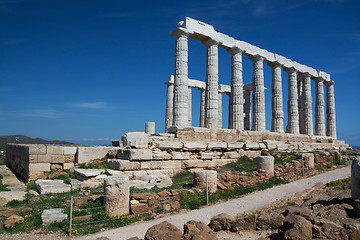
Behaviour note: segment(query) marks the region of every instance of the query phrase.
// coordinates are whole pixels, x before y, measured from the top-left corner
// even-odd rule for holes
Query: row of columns
[[[272,113],[271,132],[284,132],[283,120],[284,116],[283,107],[281,67],[288,73],[288,99],[287,104],[288,116],[287,133],[313,135],[313,122],[311,88],[311,76],[307,73],[298,73],[295,68],[287,68],[275,62],[267,64],[272,68]],[[231,55],[231,87],[229,111],[229,129],[250,130],[250,121],[252,120],[252,131],[266,131],[265,108],[265,95],[263,66],[264,58],[258,55],[249,57],[253,62],[253,72],[252,117],[247,110],[251,107],[248,92],[243,93],[242,64],[242,50],[236,47],[227,50]],[[191,106],[189,106],[189,96],[191,99],[191,91],[188,87],[188,34],[179,28],[171,33],[176,38],[175,51],[175,68],[173,92],[173,118],[171,123],[167,116],[166,126],[191,126]],[[201,103],[200,126],[208,128],[221,128],[221,96],[218,91],[218,42],[210,39],[201,42],[206,46],[206,84],[205,91],[201,93]],[[334,96],[334,81],[325,81],[321,78],[313,78],[316,87],[315,110],[315,135],[336,137],[335,103]],[[324,82],[326,86],[326,111],[327,123],[325,129],[324,92]],[[167,113],[170,106],[167,104]]]

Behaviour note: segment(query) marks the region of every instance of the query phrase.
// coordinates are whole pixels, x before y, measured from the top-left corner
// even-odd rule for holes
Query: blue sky
[[[211,24],[218,31],[317,69],[330,73],[335,86],[338,137],[353,145],[360,145],[360,102],[359,98],[360,80],[360,2],[355,0],[289,0],[167,1],[147,1],[43,0],[0,0],[0,135],[23,134],[32,137],[66,140],[83,143],[110,143],[110,139],[119,139],[125,133],[131,131],[144,131],[145,121],[156,121],[156,132],[164,132],[166,89],[164,83],[174,71],[174,38],[168,34],[187,16]],[[189,79],[205,80],[206,47],[198,41],[189,39]],[[219,83],[230,84],[230,55],[223,49],[219,49]],[[264,64],[265,74],[267,129],[271,127],[271,68]],[[200,93],[193,89],[193,125],[198,126]],[[244,83],[252,82],[252,65],[250,60],[243,56]],[[284,110],[286,113],[287,87],[287,74],[283,72]],[[227,111],[223,110],[223,127],[227,127]],[[228,98],[223,96],[223,109],[227,109]],[[312,82],[313,101],[315,99],[314,86]]]

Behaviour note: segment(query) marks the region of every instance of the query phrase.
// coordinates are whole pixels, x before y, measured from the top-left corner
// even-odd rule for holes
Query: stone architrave
[[[188,87],[189,94],[188,97],[188,102],[189,100],[188,105],[189,103],[188,110],[188,126],[191,127],[192,125],[192,87]]]
[[[244,91],[244,130],[251,130],[251,91]]]
[[[284,132],[283,117],[284,119],[283,105],[282,84],[281,69],[281,65],[278,63],[269,63],[269,65],[272,69],[272,114],[271,131],[273,132],[277,132],[281,133]]]
[[[219,92],[218,101],[219,106],[218,109],[218,128],[222,128],[222,94],[223,93]]]
[[[104,198],[105,212],[109,217],[120,216],[125,214],[129,214],[129,191],[130,187],[129,182],[129,177],[114,177],[112,178],[108,178],[104,180]]]
[[[165,132],[167,132],[167,129],[172,126],[173,122],[173,107],[174,89],[174,84],[169,82],[164,83],[167,85],[167,92],[166,109],[166,115],[165,128]]]
[[[334,81],[328,81],[330,82],[325,82],[326,88],[326,100],[327,102],[326,107],[327,105],[326,114],[327,118],[326,131],[326,135],[331,137],[335,139],[337,138],[336,131],[336,124],[335,105],[334,86]]]
[[[229,129],[235,129],[244,130],[244,112],[243,105],[244,107],[243,92],[242,59],[242,51],[238,48],[232,48],[227,51],[231,54],[231,91],[230,95],[229,114]]]
[[[310,75],[305,73],[304,75],[303,73],[303,94],[302,98],[303,102],[303,134],[312,135],[313,135],[313,120],[312,105],[311,86],[311,80]]]
[[[205,99],[206,92],[203,88],[202,90],[199,91],[201,91],[201,95],[200,110],[200,121],[199,126],[201,127],[205,127],[205,101],[206,97]]]
[[[208,188],[209,192],[213,193],[217,191],[217,171],[213,170],[197,170],[193,172],[193,181],[194,187],[204,191],[206,191],[206,176],[207,174],[208,182]]]
[[[249,58],[253,61],[253,103],[252,126],[252,130],[255,131],[264,131],[266,130],[265,113],[265,96],[264,81],[263,66],[263,62],[264,58],[260,56],[256,55],[258,56],[253,56]]]
[[[206,92],[205,99],[206,97],[205,104],[205,128],[218,128],[218,108],[219,106],[218,99],[218,45],[219,43],[211,39],[202,42],[206,45],[207,56],[206,67]]]
[[[173,112],[173,126],[181,126],[185,127],[188,126],[188,108],[189,104],[188,97],[188,36],[189,34],[179,29],[177,29],[170,34],[176,38],[175,45],[175,60],[174,83],[174,89]]]
[[[288,123],[286,131],[288,133],[297,134],[301,133],[299,131],[299,121],[298,104],[298,100],[297,81],[296,70],[293,68],[289,68],[291,69],[286,69],[286,70],[288,74],[288,109],[287,107],[288,113]]]
[[[324,105],[325,107],[324,98],[324,94],[323,79],[319,78],[313,80],[315,80],[316,87],[315,89],[316,93],[315,112],[315,135],[323,136],[327,135],[325,133],[325,118]]]

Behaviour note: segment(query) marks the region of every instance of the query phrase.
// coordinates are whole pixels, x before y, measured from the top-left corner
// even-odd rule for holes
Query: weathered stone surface
[[[126,160],[151,160],[153,156],[152,151],[149,149],[125,149],[123,152],[123,158]]]
[[[71,187],[70,184],[66,184],[62,181],[64,180],[48,180],[38,179],[40,180],[36,180],[35,183],[37,189],[40,194],[53,193],[58,193],[67,192],[71,191]]]
[[[183,239],[199,239],[209,240],[218,239],[215,233],[206,225],[204,223],[191,220],[184,224],[184,232]]]
[[[310,169],[314,169],[314,154],[312,153],[303,153],[302,155],[303,157],[304,165]]]
[[[84,169],[76,168],[75,170],[74,168],[74,173],[77,179],[81,180],[81,181],[89,179],[95,177],[104,173],[105,173],[105,170],[103,169]]]
[[[214,153],[212,152],[201,152],[200,154],[200,158],[204,160],[210,160],[214,158]]]
[[[203,168],[210,167],[211,165],[211,161],[195,160],[186,160],[182,162],[183,166],[183,168],[189,169],[190,168]]]
[[[98,146],[96,146],[91,147],[78,147],[77,156],[77,160],[76,158],[77,163],[85,163],[95,159],[99,159],[103,158],[107,156],[108,151],[113,150],[117,150],[121,148],[119,147],[114,147]]]
[[[351,198],[355,200],[356,200],[360,199],[360,157],[358,157],[354,160],[353,161],[351,167]]]
[[[145,235],[145,240],[159,240],[163,239],[163,240],[167,239],[176,240],[181,240],[182,238],[182,233],[178,228],[166,221],[163,222],[148,229]]]
[[[211,150],[217,150],[226,149],[228,146],[226,142],[209,142],[207,145],[208,149]]]
[[[209,225],[209,226],[212,230],[216,232],[219,231],[230,231],[236,221],[236,220],[234,217],[227,214],[222,213],[211,218]]]
[[[77,152],[77,147],[65,146],[63,147],[64,155],[75,155]]]
[[[240,157],[239,152],[233,151],[229,152],[226,152],[225,154],[225,158],[230,159],[238,159]]]
[[[65,170],[74,168],[74,163],[65,163],[67,162],[63,163],[63,169]]]
[[[207,144],[203,142],[184,142],[184,149],[191,151],[201,151],[206,150],[207,146]]]
[[[63,155],[64,153],[64,147],[62,146],[51,145],[47,145],[47,154],[54,155]]]
[[[29,154],[46,154],[47,150],[45,149],[47,148],[45,144],[29,144],[29,149],[28,147]]]
[[[65,161],[65,156],[63,155],[51,155],[51,163],[64,163]]]
[[[46,172],[50,171],[50,163],[30,163],[29,166],[29,172]]]
[[[151,212],[148,205],[146,204],[140,203],[142,204],[139,204],[131,205],[131,213],[136,215],[139,214],[149,213]]]
[[[256,229],[257,218],[256,215],[252,214],[250,215],[238,218],[235,223],[232,227],[231,230],[232,232],[245,231],[255,231]]]
[[[22,201],[26,198],[25,197],[26,192],[24,191],[2,191],[0,195],[0,206],[4,206],[5,205],[10,201],[15,200]]]
[[[245,144],[245,150],[257,150],[261,149],[261,148],[257,142],[246,141]]]
[[[297,240],[306,239],[312,239],[312,227],[313,227],[312,223],[301,216],[297,215],[293,215],[291,214],[286,217],[284,221],[284,225],[282,226],[282,230],[280,233],[283,237],[283,238],[288,240],[299,239]]]
[[[63,209],[59,208],[55,208],[53,209],[48,209],[43,211],[41,215],[41,220],[42,218],[43,225],[48,225],[54,222],[60,222],[68,218],[67,214],[65,214],[63,213]]]
[[[262,170],[266,172],[268,176],[274,176],[274,157],[272,156],[259,156],[254,159],[257,163],[257,169],[258,171]]]
[[[172,159],[172,158],[171,154],[168,153],[164,151],[153,151],[152,154],[152,159],[155,160],[167,160]]]
[[[122,136],[122,140],[124,144],[124,146],[128,146],[136,148],[147,148],[148,146],[149,141],[148,134],[144,132],[129,132]]]
[[[24,218],[20,216],[16,215],[12,215],[6,219],[4,223],[4,227],[7,229],[13,227],[15,224],[16,223],[20,221],[24,221]]]
[[[52,163],[50,166],[50,170],[53,171],[59,171],[63,170],[63,164],[57,163]]]
[[[160,149],[164,150],[171,149],[175,150],[182,149],[183,147],[183,143],[181,142],[176,141],[178,142],[176,142],[162,141],[158,141],[154,143],[155,146]]]
[[[108,159],[107,164],[108,168],[110,168],[120,170],[127,170],[125,171],[134,170],[139,170],[141,166],[140,167],[140,162],[134,161],[125,160],[121,159]]]
[[[190,153],[188,152],[174,152],[170,153],[172,154],[172,159],[177,160],[185,160],[190,159]]]
[[[167,175],[138,175],[140,176],[136,176],[136,179],[130,181],[130,185],[136,188],[141,189],[150,189],[154,187],[162,188],[171,186],[172,185],[172,181],[170,177]]]
[[[104,199],[105,213],[111,217],[124,215],[129,213],[129,189],[130,189],[128,177],[115,177],[109,178],[104,180]]]
[[[209,192],[213,193],[217,191],[217,172],[214,170],[195,170],[193,174],[193,181],[194,187],[204,191],[206,191],[206,177],[207,175],[208,188]]]
[[[238,149],[242,149],[245,143],[243,142],[228,142],[227,145],[227,149],[229,150]]]
[[[282,214],[277,214],[271,213],[273,214],[262,215],[257,218],[257,230],[265,230],[274,229],[272,230],[278,229],[282,224],[283,226],[283,220],[284,222],[285,218]]]

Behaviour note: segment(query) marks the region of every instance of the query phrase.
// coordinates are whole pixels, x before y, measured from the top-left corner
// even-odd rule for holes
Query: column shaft
[[[287,105],[288,117],[287,133],[298,134],[299,134],[299,124],[298,103],[298,99],[297,82],[297,78],[296,71],[293,69],[289,69],[287,70],[288,74],[288,101]]]
[[[299,130],[301,134],[305,134],[304,111],[304,98],[303,79],[303,74],[299,74],[297,75],[298,91],[298,104],[299,122]]]
[[[261,57],[256,56],[251,58],[253,62],[253,68],[254,72],[253,73],[253,113],[252,130],[255,131],[264,131],[266,130],[265,119],[265,101],[264,86],[263,63],[263,58]]]
[[[234,48],[227,51],[231,54],[231,87],[229,115],[229,129],[235,129],[244,130],[244,108],[243,110],[244,102],[243,92],[242,59],[242,53],[240,49]]]
[[[223,93],[219,92],[218,101],[219,106],[218,107],[218,128],[222,128],[222,94]]]
[[[188,35],[180,30],[173,34],[176,36],[175,47],[175,62],[174,83],[173,120],[173,126],[188,126]]]
[[[189,102],[187,103],[189,104],[188,107],[188,126],[191,127],[192,125],[192,89],[190,86],[188,89],[189,92],[188,99]]]
[[[271,64],[272,70],[272,114],[271,131],[274,132],[284,132],[283,117],[284,119],[283,104],[282,85],[281,68],[280,64]]]
[[[206,74],[206,94],[205,117],[205,127],[210,128],[218,128],[218,109],[219,105],[218,100],[218,43],[210,39],[204,42],[207,48]]]
[[[327,102],[326,106],[327,106],[326,112],[327,116],[326,133],[326,135],[332,137],[336,139],[337,138],[336,131],[336,122],[335,105],[334,86],[334,82],[332,81],[325,83],[326,87],[326,98]]]
[[[244,130],[251,130],[251,91],[244,91]]]
[[[303,132],[301,132],[301,133],[309,135],[313,135],[313,120],[312,105],[311,86],[311,79],[309,74],[305,74],[303,80],[303,92],[302,96],[303,108],[303,123],[302,128],[303,126]]]
[[[206,94],[205,89],[203,89],[201,90],[201,94],[200,111],[200,124],[199,122],[200,127],[205,127],[205,92]]]
[[[174,85],[171,83],[167,83],[167,93],[166,110],[166,115],[165,128],[165,132],[167,132],[167,130],[171,125],[172,127],[173,121],[173,107],[174,89]]]
[[[315,80],[316,84],[316,89],[315,87],[316,94],[315,113],[315,134],[321,136],[325,136],[325,119],[324,104],[325,106],[324,99],[324,95],[323,80],[318,78],[318,79]]]

